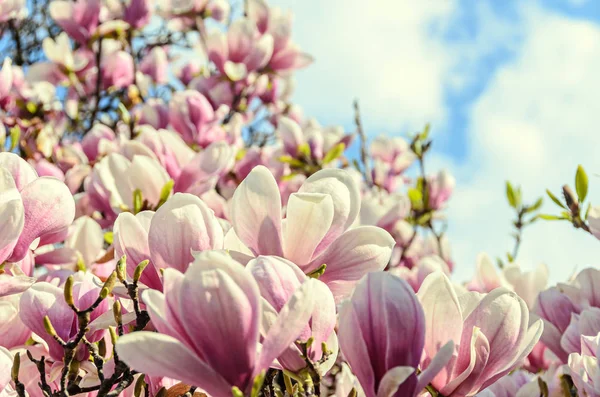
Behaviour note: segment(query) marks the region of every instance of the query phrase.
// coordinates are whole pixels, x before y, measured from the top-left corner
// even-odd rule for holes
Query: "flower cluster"
[[[406,137],[378,137],[369,141],[363,128],[358,101],[354,104],[356,131],[318,124],[291,101],[295,72],[314,61],[292,41],[292,15],[258,0],[229,3],[223,0],[43,0],[30,4],[22,0],[1,0],[0,5],[0,38],[8,49],[0,70],[0,397],[102,397],[206,395],[214,397],[303,396],[377,397],[448,396],[600,396],[600,272],[589,267],[567,282],[548,289],[548,269],[542,264],[532,272],[522,269],[516,261],[524,227],[539,220],[561,219],[600,238],[600,207],[584,206],[588,182],[584,169],[578,168],[574,192],[565,185],[562,201],[548,191],[551,199],[564,210],[560,215],[538,214],[542,201],[524,205],[520,189],[507,184],[507,200],[515,212],[515,250],[495,263],[486,253],[477,258],[473,280],[455,283],[445,213],[456,182],[446,170],[427,175],[424,165],[433,148],[429,127]],[[360,157],[347,149],[359,145]]]

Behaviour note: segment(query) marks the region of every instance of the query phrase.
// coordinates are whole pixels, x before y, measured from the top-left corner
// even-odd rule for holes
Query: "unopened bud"
[[[134,397],[140,397],[142,394],[143,389],[146,387],[146,384],[144,380],[144,376],[142,375],[140,376],[139,376],[135,384],[134,389]]]
[[[13,364],[11,373],[11,377],[14,382],[17,382],[18,380],[20,368],[20,354],[16,353],[13,360]]]
[[[126,259],[127,259],[126,255],[123,255],[119,260],[117,263],[116,268],[116,272],[118,279],[123,283],[126,279]]]
[[[113,302],[113,312],[114,318],[117,324],[121,324],[122,322],[121,304],[120,303],[118,300],[115,300],[114,304]]]
[[[105,282],[104,285],[101,290],[99,295],[101,299],[105,299],[112,291],[116,282],[117,277],[116,272],[112,272]]]
[[[114,346],[117,342],[118,336],[116,332],[115,327],[109,326],[109,333],[111,338],[111,342]]]
[[[66,281],[64,287],[64,297],[65,301],[70,307],[74,307],[73,290],[73,285],[74,281],[73,276],[69,276]]]
[[[48,316],[45,316],[43,320],[45,330],[50,336],[55,337],[57,336],[56,330],[54,328]]]
[[[149,260],[145,260],[141,262],[140,262],[136,268],[134,274],[133,279],[134,283],[137,283],[139,280],[143,272],[149,263]]]
[[[564,185],[562,189],[565,200],[568,208],[573,212],[578,208],[578,201],[577,196],[576,196],[568,185]]]

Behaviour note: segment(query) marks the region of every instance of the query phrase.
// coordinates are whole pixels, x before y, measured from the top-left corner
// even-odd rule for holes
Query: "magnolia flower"
[[[139,133],[135,140],[140,142],[151,150],[152,154],[174,180],[177,181],[181,172],[183,167],[189,164],[196,153],[191,149],[187,145],[177,133],[170,130],[166,130],[162,129],[158,131],[148,125],[144,125],[139,128]]]
[[[55,21],[69,36],[83,45],[86,45],[92,34],[98,26],[99,20],[101,3],[100,0],[78,0],[74,2],[63,0],[50,2],[49,7],[50,15]]]
[[[169,107],[161,100],[157,98],[150,98],[142,104],[135,114],[139,116],[138,125],[149,125],[157,129],[162,129],[167,127],[169,123]]]
[[[468,289],[479,292],[490,292],[494,289],[500,287],[504,287],[514,291],[524,300],[529,308],[533,309],[537,297],[546,287],[549,275],[547,265],[541,264],[533,271],[523,272],[518,264],[512,263],[508,264],[502,269],[500,274],[496,271],[496,266],[488,254],[480,254],[477,259],[477,269],[474,278],[467,287]]]
[[[223,230],[213,213],[202,200],[191,194],[177,193],[155,212],[149,211],[143,211],[135,215],[126,212],[119,215],[114,225],[114,241],[115,253],[118,258],[127,254],[127,273],[131,277],[136,267],[141,261],[149,259],[150,264],[143,273],[140,281],[148,287],[161,290],[162,284],[159,275],[159,269],[173,268],[184,272],[193,260],[193,254],[202,251],[223,248]]]
[[[581,271],[570,284],[561,284],[541,292],[532,311],[544,321],[544,332],[541,340],[563,363],[567,362],[569,353],[579,352],[581,348],[579,335],[595,336],[600,330],[600,293],[596,288],[600,280],[600,270],[589,268]]]
[[[134,193],[138,188],[141,192],[142,198],[149,206],[154,207],[159,203],[163,187],[170,179],[168,174],[158,162],[152,158],[144,155],[133,155],[133,161],[118,153],[112,153],[97,163],[85,185],[85,189],[89,196],[91,204],[99,211],[103,213],[106,219],[111,220],[115,219],[117,214],[125,210],[134,210]]]
[[[281,72],[286,72],[305,67],[312,63],[313,59],[311,56],[301,51],[296,44],[291,41],[291,34],[292,18],[291,13],[283,13],[279,8],[269,8],[265,0],[250,0],[248,3],[248,18],[253,21],[263,38],[267,34],[272,37],[273,43],[272,55],[268,63],[270,69]]]
[[[213,33],[207,37],[206,43],[208,50],[208,57],[217,67],[220,71],[232,81],[238,81],[247,77],[249,72],[255,71],[263,68],[268,64],[272,57],[274,44],[273,37],[269,34],[265,34],[256,39],[259,35],[255,25],[250,19],[242,18],[234,21],[230,26],[227,33],[217,32]]]
[[[442,169],[435,178],[429,178],[427,185],[428,190],[429,208],[436,210],[441,210],[450,197],[454,189],[455,183],[454,177],[446,171]]]
[[[62,361],[64,354],[64,349],[46,330],[44,326],[44,316],[48,317],[57,334],[63,341],[67,342],[74,338],[78,331],[78,322],[77,315],[65,301],[63,289],[47,282],[38,282],[24,292],[20,300],[19,315],[24,324],[47,343],[50,355],[55,361]],[[88,308],[98,299],[101,288],[100,283],[92,273],[79,272],[74,274],[73,293],[74,305],[81,310]],[[110,308],[108,300],[104,299],[89,315],[92,322]],[[86,333],[86,338],[92,343],[99,341],[104,336],[104,330],[91,330]],[[76,359],[80,361],[85,360],[89,357],[89,353],[85,347],[81,347],[76,354]]]
[[[264,299],[263,306],[265,321],[269,326],[298,288],[309,279],[296,265],[282,258],[259,256],[248,263],[247,268],[253,275],[258,284],[261,294]],[[336,325],[336,308],[334,298],[330,291],[324,283],[317,281],[313,290],[316,301],[320,303],[315,307],[311,319],[306,325],[299,338],[301,340],[306,340],[312,336],[314,340],[308,350],[309,357],[316,365],[317,370],[323,375],[335,364],[338,351],[338,342],[334,329]],[[298,346],[292,345],[278,357],[278,362],[288,371],[297,372],[306,367],[306,363]],[[323,343],[328,351],[323,351]],[[268,332],[268,327],[264,332]]]
[[[568,366],[570,370],[572,379],[579,392],[583,392],[588,397],[600,397],[600,368],[598,364],[600,335],[600,333],[593,336],[587,336],[581,335],[581,351],[572,353],[568,356]]]
[[[0,230],[0,264],[6,260],[17,262],[23,259],[30,251],[30,247],[36,240],[40,246],[61,241],[74,218],[75,208],[74,202],[69,190],[64,183],[55,178],[49,177],[38,177],[34,169],[26,162],[18,156],[12,153],[5,152],[0,154],[0,214],[3,226]]]
[[[306,273],[314,272],[324,264],[328,267],[320,279],[329,286],[337,300],[349,294],[358,280],[366,273],[383,269],[388,263],[394,242],[389,233],[377,227],[367,226],[350,229],[360,211],[360,196],[356,184],[347,172],[337,169],[324,169],[314,174],[306,180],[297,193],[290,195],[287,206],[287,218],[282,221],[281,199],[277,183],[267,168],[259,166],[252,170],[236,190],[231,202],[231,218],[233,226],[226,238],[226,248],[239,250],[248,255],[273,255],[283,257],[295,263]]]
[[[46,57],[57,65],[61,67],[66,74],[73,72],[77,72],[84,68],[88,63],[88,58],[84,56],[79,52],[72,52],[71,45],[68,35],[64,32],[62,32],[54,39],[47,37],[43,40],[43,47]]]
[[[175,93],[171,99],[169,109],[169,118],[172,128],[179,133],[185,142],[189,144],[196,143],[203,147],[207,146],[211,142],[224,139],[225,133],[222,128],[214,124],[216,120],[215,112],[205,96],[196,91],[188,90]]]
[[[533,320],[530,325],[529,313],[525,302],[514,293],[504,288],[498,288],[485,295],[474,292],[458,293],[444,274],[436,272],[427,277],[417,294],[425,312],[426,323],[424,368],[428,367],[427,362],[433,359],[441,347],[450,340],[458,347],[453,354],[453,358],[431,383],[443,396],[471,396],[493,384],[497,380],[517,367],[530,352],[541,336],[544,327],[541,320]]]
[[[11,99],[9,95],[12,88],[13,82],[13,75],[12,60],[6,56],[2,65],[2,69],[0,69],[0,108],[4,108],[8,104]]]
[[[162,47],[155,47],[141,60],[139,67],[141,72],[151,77],[154,82],[158,84],[166,84],[168,81],[168,71],[169,63],[167,54]],[[140,2],[144,0],[134,0]]]
[[[5,0],[0,3],[0,22],[5,23],[11,20],[20,20],[24,18],[27,14],[26,0]]]
[[[114,131],[102,124],[98,123],[93,125],[91,129],[87,132],[81,141],[81,149],[85,154],[90,162],[98,160],[99,156],[104,155],[115,150],[115,143],[116,137]]]
[[[365,276],[358,285],[350,301],[344,303],[340,311],[339,332],[340,344],[344,355],[358,379],[367,397],[386,397],[395,396],[409,397],[419,395],[439,371],[443,369],[452,356],[453,342],[451,341],[442,348],[434,360],[429,363],[428,368],[418,376],[416,372],[423,352],[425,333],[425,318],[423,310],[413,291],[405,281],[388,273],[374,272]]]
[[[3,297],[18,294],[26,290],[35,282],[35,278],[29,277],[25,274],[17,264],[13,263],[0,267],[0,298]]]
[[[290,156],[295,157],[299,156],[303,147],[308,146],[311,158],[315,160],[322,160],[328,153],[342,143],[344,148],[348,147],[351,143],[353,136],[352,134],[345,134],[342,127],[335,127],[323,128],[314,120],[309,120],[302,129],[299,124],[290,118],[283,116],[278,119],[278,124],[277,133],[283,141],[284,149]]]
[[[174,269],[165,269],[164,274],[164,294],[154,290],[146,290],[142,296],[152,322],[158,333],[144,331],[131,333],[118,339],[116,350],[119,357],[134,369],[151,376],[165,376],[179,379],[185,383],[195,385],[214,397],[230,397],[233,389],[244,394],[249,393],[257,377],[272,365],[275,359],[294,342],[298,339],[313,313],[316,302],[314,293],[317,281],[312,279],[305,282],[295,291],[276,317],[264,338],[260,339],[260,324],[263,315],[259,287],[249,271],[226,254],[217,252],[200,253],[184,274]]]

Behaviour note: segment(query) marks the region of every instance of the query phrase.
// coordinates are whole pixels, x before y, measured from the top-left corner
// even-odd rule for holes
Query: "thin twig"
[[[373,182],[370,167],[367,145],[367,140],[362,124],[358,100],[354,100],[355,122],[358,134],[359,134],[361,146],[361,160],[363,164],[363,175],[366,182],[368,186],[373,186]]]

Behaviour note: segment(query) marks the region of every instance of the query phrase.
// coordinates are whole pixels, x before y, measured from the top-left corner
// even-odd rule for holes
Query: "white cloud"
[[[351,121],[352,102],[355,97],[360,98],[364,122],[368,127],[372,125],[396,132],[419,128],[429,121],[440,122],[447,116],[444,104],[444,83],[452,64],[451,55],[437,37],[436,31],[440,31],[454,11],[455,5],[454,1],[432,1],[418,2],[406,0],[380,0],[370,3],[359,0],[332,0],[322,1],[288,0],[271,2],[276,5],[292,9],[295,15],[293,37],[302,47],[316,58],[316,62],[304,71],[299,72],[295,100],[303,106],[307,115],[316,115],[327,121],[340,121],[340,114],[348,115],[342,119]]]
[[[462,180],[453,199],[450,214],[452,222],[451,236],[456,256],[462,267],[459,276],[468,277],[468,268],[480,250],[499,253],[512,247],[510,237],[510,213],[504,195],[504,180],[508,179],[523,185],[526,198],[532,200],[547,187],[556,192],[564,182],[572,185],[577,163],[582,163],[590,174],[600,171],[600,157],[596,154],[600,144],[600,134],[597,129],[600,106],[597,95],[600,90],[600,30],[597,25],[560,16],[537,8],[525,10],[524,41],[519,54],[514,61],[499,69],[487,89],[474,104],[470,113],[469,138],[470,152],[463,169],[457,171]],[[543,262],[549,265],[552,281],[568,278],[575,266],[597,265],[600,259],[600,242],[583,232],[574,230],[565,223],[540,222],[527,229],[519,259],[531,266]],[[600,204],[600,179],[590,176],[590,198]],[[546,200],[544,211],[558,213],[558,207]]]

